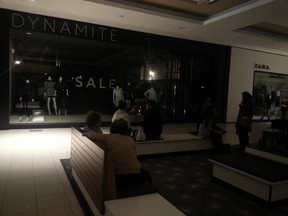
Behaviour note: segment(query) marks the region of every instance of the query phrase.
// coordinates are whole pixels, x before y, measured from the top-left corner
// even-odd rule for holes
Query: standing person
[[[155,101],[149,101],[146,106],[146,109],[144,113],[142,126],[143,128],[144,133],[147,140],[155,139],[159,139],[161,135],[163,127],[162,124],[162,117],[159,106],[158,105]]]
[[[131,126],[130,118],[127,112],[127,105],[125,101],[121,100],[119,101],[118,110],[113,114],[112,119],[112,123],[117,119],[122,119],[126,121],[129,129]]]
[[[243,92],[242,93],[242,100],[240,104],[239,105],[239,110],[237,119],[236,124],[236,134],[238,135],[240,144],[240,150],[244,151],[246,146],[249,144],[249,132],[251,132],[252,128],[253,109],[252,96],[251,94],[245,91]]]
[[[100,127],[101,125],[101,117],[100,113],[93,111],[89,111],[86,116],[85,123],[86,121],[86,124],[84,128],[83,129],[84,132],[92,131],[96,131],[95,132],[103,134],[103,133]]]
[[[212,125],[214,125],[214,123],[216,115],[217,115],[216,110],[212,102],[210,97],[207,97],[206,101],[203,104],[201,108],[200,115],[200,121],[199,130],[197,136],[203,137],[204,138],[208,136],[210,136],[209,135]]]

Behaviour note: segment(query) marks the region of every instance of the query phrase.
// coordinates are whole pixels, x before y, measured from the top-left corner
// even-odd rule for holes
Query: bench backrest
[[[111,153],[107,151],[104,145],[100,143],[96,143],[92,141],[88,138],[83,136],[79,129],[72,127],[71,136],[71,164],[72,168],[79,178],[97,208],[101,214],[104,214],[104,201],[116,199],[116,188],[114,170]]]

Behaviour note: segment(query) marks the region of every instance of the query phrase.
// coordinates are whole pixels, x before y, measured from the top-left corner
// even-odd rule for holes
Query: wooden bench
[[[183,216],[185,214],[182,213],[159,194],[155,192],[155,188],[143,183],[135,190],[134,186],[132,192],[128,190],[117,190],[116,186],[113,162],[111,153],[107,150],[103,144],[99,143],[95,143],[88,138],[83,136],[80,130],[72,127],[71,136],[71,158],[72,174],[78,186],[86,200],[94,215],[105,215],[105,209],[107,209],[107,215],[120,216],[123,209],[128,209],[133,212],[137,212],[139,208],[144,209],[150,208],[150,211],[155,212],[151,215]],[[163,213],[169,211],[174,214],[165,214]]]
[[[221,155],[217,155],[210,157],[209,161],[213,164],[213,177],[221,180],[240,189],[252,194],[257,197],[269,202],[273,202],[288,198],[288,166],[280,163],[246,153],[242,152],[236,152],[238,153],[233,153]]]
[[[77,184],[91,209],[94,215],[101,215],[105,213],[104,206],[104,201],[114,199],[117,197],[116,190],[115,176],[114,172],[114,168],[111,157],[111,153],[106,150],[105,146],[100,143],[95,143],[86,137],[82,136],[82,134],[77,128],[72,128],[71,135],[71,158],[72,174]]]

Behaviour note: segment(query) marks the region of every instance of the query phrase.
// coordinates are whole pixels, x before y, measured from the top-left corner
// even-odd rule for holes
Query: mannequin
[[[57,115],[57,111],[56,96],[55,85],[55,81],[53,81],[51,76],[50,75],[44,83],[44,96],[47,97],[47,107],[49,115],[51,115],[50,104],[51,99],[52,99],[54,107],[55,114]]]
[[[119,105],[119,101],[122,100],[124,101],[124,98],[122,88],[121,88],[117,85],[115,89],[113,91],[113,102],[116,107],[120,106]]]
[[[21,82],[20,91],[20,96],[19,100],[22,104],[22,108],[20,109],[19,116],[19,121],[22,121],[23,117],[22,116],[24,113],[26,116],[26,121],[30,120],[29,119],[30,114],[31,110],[29,107],[29,101],[35,102],[34,101],[34,96],[35,94],[34,89],[32,84],[31,84],[29,79],[26,79],[22,84]]]
[[[63,81],[63,77],[61,76],[59,76],[59,78],[57,82],[55,87],[56,101],[58,105],[58,114],[60,115],[62,110],[63,112],[64,110],[64,115],[67,115],[67,109],[68,101],[69,91],[68,89],[65,81]]]
[[[150,88],[147,90],[146,91],[144,94],[144,95],[147,99],[149,101],[153,101],[157,103],[157,95],[156,91],[153,87],[152,85],[151,88]]]

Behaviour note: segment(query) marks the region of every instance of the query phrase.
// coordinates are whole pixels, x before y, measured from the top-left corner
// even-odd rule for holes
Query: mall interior
[[[282,108],[288,104],[288,0],[99,0],[0,0],[0,98],[0,216],[77,216],[104,215],[111,216],[166,215],[210,216],[227,215],[288,215],[288,142],[288,112],[283,115]],[[122,199],[103,199],[99,206],[86,186],[87,181],[81,179],[84,172],[88,173],[85,161],[78,174],[72,161],[75,154],[73,132],[84,126],[86,114],[92,110],[101,113],[101,130],[109,135],[112,116],[117,109],[120,99],[125,101],[133,129],[140,129],[147,101],[154,101],[160,106],[163,128],[160,140],[136,140],[136,151],[142,166],[149,171],[158,192],[151,194],[142,194]],[[207,97],[211,99],[217,113],[216,123],[224,132],[222,138],[225,148],[219,150],[209,138],[197,136],[201,108]],[[253,117],[249,143],[244,152],[238,152],[239,140],[235,128],[241,96],[245,90],[253,96]],[[104,185],[108,177],[103,174]],[[80,136],[81,142],[89,142]]]

